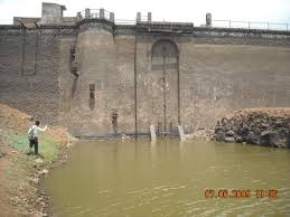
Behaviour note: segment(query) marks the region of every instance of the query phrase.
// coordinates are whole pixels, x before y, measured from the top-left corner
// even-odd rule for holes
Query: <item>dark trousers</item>
[[[38,138],[36,137],[37,138],[30,139],[29,142],[30,148],[34,147],[34,152],[37,156],[38,152]]]

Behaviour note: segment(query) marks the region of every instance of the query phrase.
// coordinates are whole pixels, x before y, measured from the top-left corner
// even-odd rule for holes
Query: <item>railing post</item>
[[[231,20],[229,20],[229,28],[231,28]]]
[[[270,28],[270,25],[268,21],[267,23],[267,30],[271,29]]]
[[[105,11],[102,7],[100,10],[100,17],[99,18],[101,19],[105,19]]]
[[[85,10],[85,18],[88,19],[90,18],[90,10],[91,9],[87,8]]]
[[[136,21],[137,23],[141,22],[141,12],[138,12],[136,17]]]
[[[251,23],[252,22],[248,21],[248,29],[251,29]]]
[[[77,12],[77,19],[78,21],[82,20],[82,16],[81,12]]]
[[[288,31],[289,30],[288,27],[288,23],[286,23],[286,30]]]
[[[206,25],[207,27],[211,27],[212,25],[212,14],[210,13],[206,13]]]
[[[115,19],[115,16],[113,12],[110,12],[110,21],[114,23]]]
[[[152,13],[150,12],[148,12],[147,17],[148,23],[151,23],[152,21]]]

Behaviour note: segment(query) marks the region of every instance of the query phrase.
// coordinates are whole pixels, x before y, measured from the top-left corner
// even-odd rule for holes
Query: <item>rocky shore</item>
[[[50,169],[56,162],[60,162],[65,160],[67,156],[67,151],[70,145],[70,137],[66,130],[62,128],[54,126],[49,126],[49,130],[41,134],[39,150],[41,156],[27,155],[28,148],[27,133],[27,128],[31,125],[30,116],[6,105],[0,104],[0,216],[11,217],[43,217],[48,216],[48,199],[46,193],[40,184],[42,178],[48,174]]]
[[[254,144],[264,146],[284,148],[290,148],[290,108],[259,108],[255,109],[247,109],[235,112],[231,114],[226,116],[216,123],[214,138],[218,141],[229,142],[243,143]]]

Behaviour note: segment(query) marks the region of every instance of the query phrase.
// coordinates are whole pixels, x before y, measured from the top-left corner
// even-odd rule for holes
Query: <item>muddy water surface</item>
[[[180,144],[178,140],[163,140],[154,145],[147,141],[130,142],[112,141],[81,142],[73,148],[70,159],[65,165],[52,171],[45,181],[51,199],[52,211],[59,217],[163,217],[186,217],[201,216],[205,217],[228,216],[290,216],[290,150],[274,149],[255,146],[235,144],[228,144],[200,141],[191,141]],[[231,190],[251,190],[245,199],[242,194],[238,195]],[[215,190],[215,192],[207,191],[209,199],[205,197],[205,190]],[[277,190],[277,196],[272,190],[269,196],[268,191],[272,189]],[[224,189],[228,194],[217,192]],[[278,198],[272,200],[273,196]]]

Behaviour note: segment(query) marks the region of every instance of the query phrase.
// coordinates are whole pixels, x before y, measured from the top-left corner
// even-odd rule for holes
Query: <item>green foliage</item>
[[[44,158],[44,160],[48,161],[52,161],[56,159],[58,155],[58,145],[57,143],[54,139],[47,135],[45,135],[45,131],[41,137],[40,135],[39,142],[39,152]],[[29,150],[29,143],[27,135],[22,134],[18,134],[11,132],[13,133],[9,133],[6,137],[7,142],[14,148],[22,152],[28,152]]]
[[[40,153],[44,156],[45,160],[52,161],[57,159],[58,153],[58,145],[56,141],[52,138],[46,135],[44,135],[44,136],[40,138],[40,144],[39,149]]]
[[[7,135],[6,140],[8,140],[7,142],[14,148],[20,151],[27,151],[29,146],[28,140],[27,136],[21,135],[22,134],[9,133],[9,135]]]

